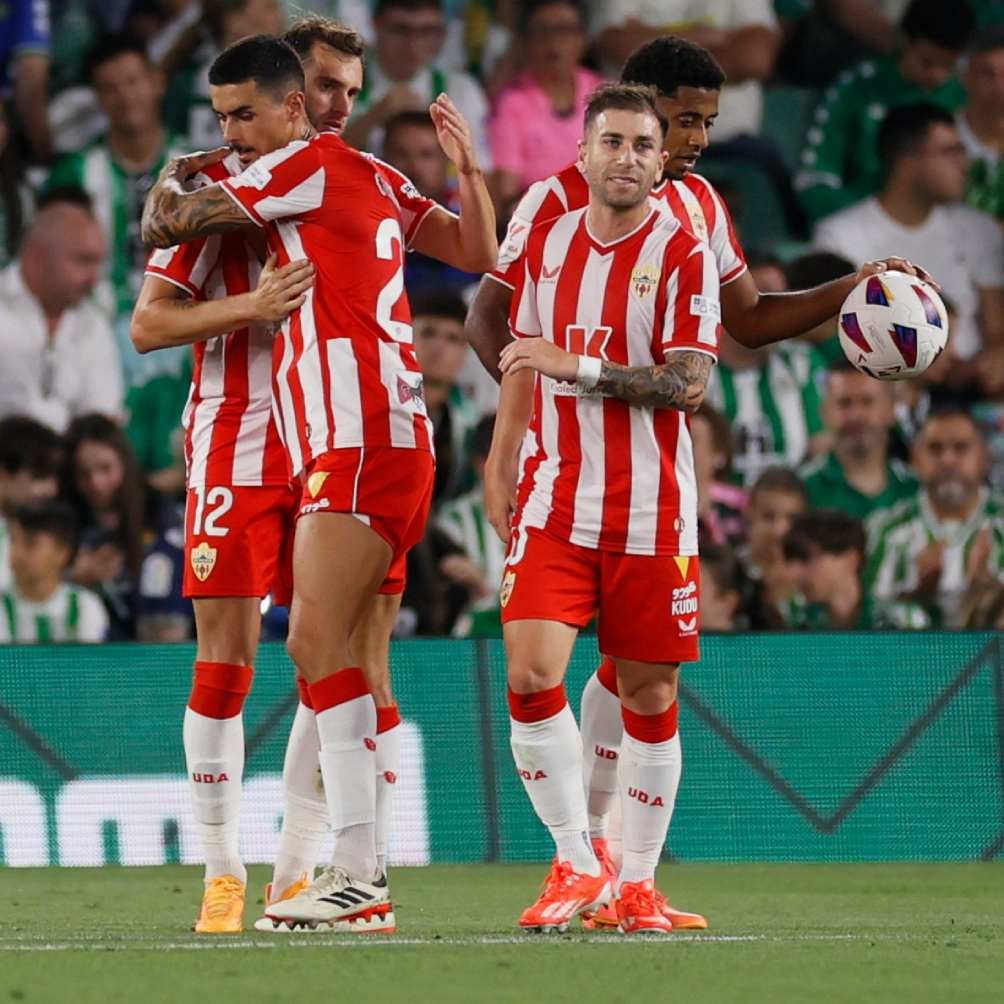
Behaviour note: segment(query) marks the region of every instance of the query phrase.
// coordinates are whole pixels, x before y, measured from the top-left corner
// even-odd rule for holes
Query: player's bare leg
[[[678,727],[677,695],[679,664],[661,664],[615,659],[624,726],[618,767],[623,821],[623,857],[617,884],[616,908],[621,931],[626,933],[665,932],[678,928],[706,928],[705,918],[673,909],[655,887],[655,873],[668,831],[680,779],[682,765]]]
[[[195,930],[201,933],[230,933],[242,931],[247,874],[239,854],[239,822],[244,761],[243,703],[251,686],[253,662],[260,630],[259,598],[253,597],[195,598],[194,607],[198,641],[193,687],[184,718],[183,735],[189,786],[206,860],[204,897]]]
[[[309,925],[339,926],[344,920],[388,914],[390,908],[386,882],[377,865],[375,838],[376,764],[376,707],[359,659],[352,647],[352,635],[385,576],[391,559],[391,547],[376,533],[352,515],[337,513],[310,513],[299,518],[294,547],[294,596],[287,649],[307,684],[320,738],[320,764],[335,843],[332,866],[326,869],[306,891],[269,909],[268,916]]]
[[[608,877],[602,872],[589,840],[586,804],[582,780],[582,749],[578,728],[565,694],[564,677],[578,629],[554,620],[522,620],[505,623],[504,634],[507,659],[512,752],[518,772],[539,818],[550,831],[556,846],[556,857],[539,899],[522,913],[519,926],[530,930],[563,931],[577,914],[594,909],[609,899],[611,890]]]

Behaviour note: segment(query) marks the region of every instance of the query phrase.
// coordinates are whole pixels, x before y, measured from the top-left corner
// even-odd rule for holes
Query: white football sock
[[[375,837],[378,868],[385,873],[387,866],[387,856],[392,818],[392,802],[400,766],[401,724],[399,723],[377,735],[376,764],[376,832]]]
[[[582,749],[580,735],[571,709],[566,703],[560,712],[544,720],[526,723],[511,719],[511,747],[516,765],[537,815],[549,830],[555,842],[559,861],[570,861],[574,870],[581,874],[599,875],[600,869],[589,839],[585,796],[582,784]]]
[[[619,790],[618,775],[618,755],[623,729],[620,698],[606,688],[595,673],[587,681],[582,697],[580,714],[584,771],[583,776],[586,794],[590,837],[606,839],[610,813]]]
[[[681,745],[678,732],[671,739],[655,743],[643,742],[625,733],[621,745],[619,771],[623,825],[623,856],[618,885],[653,879],[666,838],[674,806],[682,769]]]
[[[183,738],[189,785],[197,827],[206,854],[205,878],[210,879],[224,875],[232,875],[246,883],[246,870],[241,860],[239,848],[239,822],[241,803],[241,787],[244,762],[244,734],[241,714],[225,719],[207,717],[186,706],[183,727]]]
[[[322,844],[328,830],[328,811],[320,772],[319,755],[320,744],[314,712],[302,703],[298,703],[286,750],[283,772],[283,819],[272,881],[272,896],[278,896],[305,873],[312,879]]]
[[[316,713],[316,718],[320,744],[319,758],[330,819],[336,837],[332,862],[362,880],[370,880],[378,874],[375,843],[376,787],[376,708],[371,695],[367,693]]]

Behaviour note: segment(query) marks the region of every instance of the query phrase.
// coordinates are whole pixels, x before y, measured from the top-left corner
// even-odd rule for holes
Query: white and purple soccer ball
[[[839,339],[846,357],[861,372],[879,380],[898,380],[916,376],[926,371],[945,349],[948,336],[948,320],[944,304],[934,287],[919,278],[897,271],[888,271],[862,280],[846,298],[839,316]]]

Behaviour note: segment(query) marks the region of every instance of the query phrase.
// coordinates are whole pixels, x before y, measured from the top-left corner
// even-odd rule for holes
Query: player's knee
[[[510,659],[508,670],[508,684],[510,688],[518,693],[534,693],[551,689],[561,683],[564,675],[563,668],[554,667],[531,659],[527,660]]]
[[[650,672],[633,672],[620,674],[618,678],[619,690],[622,702],[625,706],[639,714],[659,714],[665,711],[677,698],[679,667],[660,667]]]

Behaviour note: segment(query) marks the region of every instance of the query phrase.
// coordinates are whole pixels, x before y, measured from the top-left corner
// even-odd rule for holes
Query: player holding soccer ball
[[[622,69],[621,80],[655,87],[658,107],[668,121],[663,148],[667,155],[661,179],[652,188],[650,198],[689,232],[708,243],[714,256],[720,282],[723,325],[736,340],[751,349],[794,337],[834,317],[859,280],[893,268],[929,279],[924,271],[899,257],[867,263],[858,272],[810,290],[778,294],[761,294],[749,272],[724,202],[709,181],[694,172],[700,157],[709,144],[725,74],[711,53],[697,44],[672,36],[662,36],[636,50]],[[494,271],[482,280],[468,317],[467,335],[488,371],[497,375],[500,355],[510,340],[509,317],[522,252],[532,227],[566,212],[586,207],[590,190],[579,163],[573,163],[558,174],[532,185],[515,210]],[[582,699],[582,732],[590,833],[597,854],[606,862],[612,861],[608,845],[611,809],[618,792],[618,752],[623,731],[616,669],[606,658],[587,683]],[[706,928],[705,918],[665,906],[666,917],[679,929]],[[618,921],[612,911],[603,910],[586,923],[615,926]]]
[[[698,657],[699,587],[696,486],[687,416],[699,408],[718,349],[720,318],[718,270],[710,247],[650,203],[648,195],[663,170],[665,122],[656,109],[654,89],[614,84],[595,92],[588,104],[579,161],[589,187],[588,206],[532,228],[522,258],[512,317],[514,340],[501,354],[502,393],[486,481],[486,506],[501,537],[511,538],[502,590],[513,755],[528,796],[556,842],[556,857],[540,898],[520,916],[521,928],[562,931],[574,917],[614,900],[622,932],[670,932],[653,879],[672,813],[680,772],[676,693],[679,664]],[[623,861],[615,886],[590,841],[582,772],[581,740],[562,682],[577,633],[598,612],[599,649],[615,664],[625,733],[620,749],[619,786],[623,809]]]
[[[199,649],[193,693],[186,711],[185,744],[191,775],[214,780],[191,785],[207,858],[207,887],[196,931],[225,932],[242,929],[245,876],[237,845],[243,742],[240,708],[249,686],[258,630],[258,598],[272,587],[283,600],[276,576],[287,572],[292,528],[303,490],[288,488],[287,457],[272,417],[272,331],[227,331],[249,320],[278,321],[305,304],[314,269],[301,256],[280,268],[267,264],[256,294],[247,293],[261,267],[264,243],[245,231],[195,240],[154,255],[137,311],[136,328],[142,347],[198,341],[192,399],[186,413],[190,498],[188,531],[193,573],[185,591],[196,597]],[[227,178],[300,133],[291,131],[290,97],[269,74],[269,61],[288,61],[288,50],[275,40],[259,39],[221,62],[213,99],[221,99],[221,123],[234,151],[223,163],[207,164],[200,180],[207,184]],[[306,889],[329,818],[323,794],[317,789],[318,733],[308,685],[299,677],[300,699],[284,767],[284,819],[274,880],[266,894],[267,903],[291,898]],[[408,180],[388,166],[370,161],[379,171],[372,188],[396,208],[405,241],[463,268],[478,268],[495,247],[490,202],[477,170],[461,183],[463,222],[418,194]],[[377,851],[382,871],[389,822],[390,786],[397,770],[395,727],[399,720],[388,681],[387,648],[403,585],[403,553],[398,554],[378,593],[365,608],[351,640],[353,653],[365,668],[377,705]],[[340,133],[362,80],[361,42],[355,32],[317,17],[295,24],[286,36],[303,56],[307,75],[306,110],[317,127]],[[465,125],[447,102],[434,109],[446,153],[462,160],[471,153]],[[272,314],[248,316],[266,298]],[[268,499],[254,478],[271,477]],[[234,97],[251,99],[236,109],[222,106]],[[404,338],[408,324],[394,320],[394,335]],[[377,295],[360,309],[363,313],[376,311]],[[227,205],[247,224],[247,216],[230,200]],[[289,929],[281,922],[267,923],[267,929]],[[385,927],[392,924],[392,914],[377,918]]]

